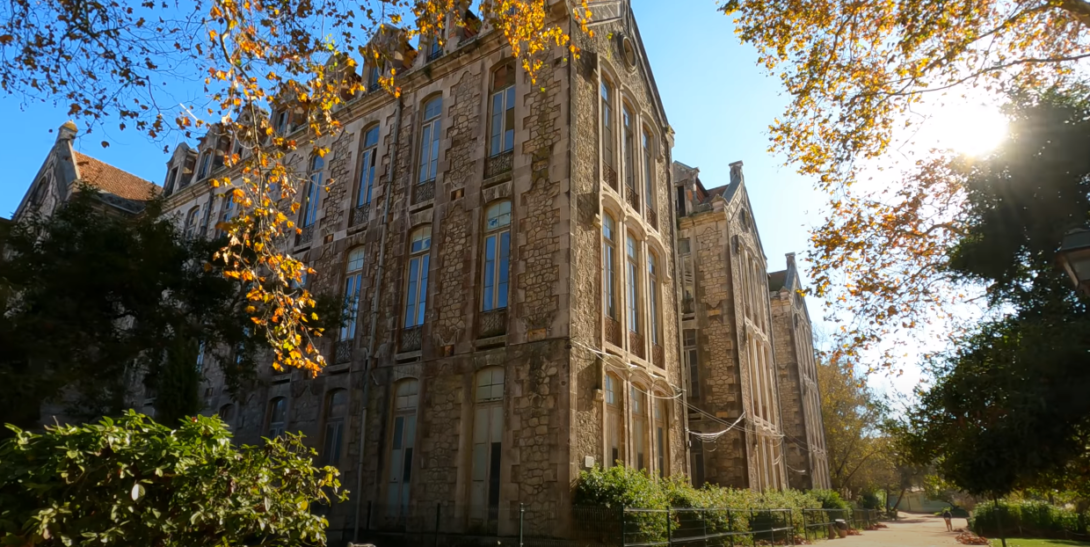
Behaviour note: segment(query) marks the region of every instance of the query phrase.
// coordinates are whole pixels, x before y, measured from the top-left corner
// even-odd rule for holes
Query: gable
[[[589,1],[588,6],[593,15],[588,27],[594,31],[599,45],[599,64],[605,62],[610,68],[606,72],[622,80],[625,88],[631,91],[633,87],[639,87],[655,118],[656,125],[661,128],[668,128],[668,122],[662,102],[631,5],[630,0]]]

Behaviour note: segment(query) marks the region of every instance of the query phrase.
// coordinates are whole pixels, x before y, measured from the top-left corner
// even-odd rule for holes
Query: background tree
[[[773,151],[782,152],[802,173],[816,179],[818,188],[830,197],[827,217],[812,233],[813,290],[846,316],[844,331],[838,334],[838,349],[850,357],[867,348],[869,361],[890,366],[894,356],[886,351],[879,362],[874,352],[891,333],[921,334],[929,320],[955,311],[967,295],[943,267],[946,248],[962,234],[961,212],[966,195],[942,154],[911,158],[920,167],[900,180],[884,181],[878,191],[852,186],[866,169],[889,166],[890,146],[917,120],[913,108],[944,91],[962,97],[1017,87],[1039,88],[1060,82],[1071,72],[1082,70],[1090,53],[1090,3],[1083,0],[965,0],[937,3],[920,0],[877,2],[729,0],[722,9],[733,18],[739,38],[757,49],[760,63],[782,80],[792,99],[783,114],[771,126]]]
[[[13,226],[4,241],[5,252],[0,258],[0,348],[0,422],[35,427],[43,401],[66,402],[73,416],[85,418],[119,414],[127,405],[132,382],[143,374],[148,387],[158,392],[157,408],[164,423],[174,424],[181,417],[199,412],[197,353],[202,341],[208,360],[222,363],[230,390],[236,393],[253,372],[261,346],[247,328],[249,302],[242,287],[225,278],[210,260],[222,243],[183,239],[171,221],[160,215],[162,203],[152,200],[144,214],[134,217],[111,214],[101,207],[95,189],[84,186],[49,218],[29,217]],[[320,312],[335,320],[340,303],[323,298]]]
[[[889,437],[884,430],[888,407],[866,384],[865,379],[857,374],[850,363],[843,360],[826,360],[818,366],[818,382],[821,393],[821,405],[831,486],[846,499],[852,500],[866,492],[873,493],[896,481],[895,454]]]
[[[93,425],[49,427],[43,435],[12,429],[17,436],[0,444],[0,544],[49,547],[78,545],[179,547],[199,545],[254,545],[272,546],[325,545],[326,519],[307,510],[311,504],[328,502],[332,496],[343,499],[335,467],[316,468],[311,464],[314,451],[303,446],[300,435],[269,440],[263,447],[235,446],[226,426],[217,418],[197,417],[172,430],[131,411],[115,421],[108,419]]]
[[[984,285],[993,316],[981,324],[965,342],[933,362],[934,384],[922,394],[919,406],[908,416],[905,443],[916,462],[936,462],[943,478],[972,494],[999,497],[1017,488],[1090,484],[1090,352],[1090,317],[1085,296],[1078,295],[1056,265],[1056,251],[1066,231],[1084,223],[1090,215],[1090,159],[1085,152],[1090,146],[1090,92],[1083,85],[1066,89],[1014,95],[1008,112],[1012,120],[1010,140],[992,156],[979,162],[952,162],[949,167],[965,190],[966,200],[962,235],[948,251],[947,271],[952,275]]]
[[[551,4],[537,0],[367,0],[349,5],[338,0],[255,2],[200,0],[181,6],[147,0],[138,3],[16,0],[0,5],[0,89],[30,99],[69,105],[70,114],[92,126],[110,119],[122,130],[131,127],[159,140],[172,128],[186,135],[211,128],[240,144],[248,154],[230,153],[223,159],[231,174],[211,181],[240,206],[238,216],[221,226],[229,235],[215,259],[223,266],[223,274],[246,287],[248,322],[274,352],[273,367],[296,367],[315,373],[325,364],[314,342],[321,332],[313,323],[315,300],[306,290],[293,289],[308,268],[282,249],[300,231],[292,220],[301,205],[296,193],[307,177],[293,168],[293,153],[325,155],[328,139],[342,131],[334,109],[364,90],[365,80],[357,69],[361,61],[391,69],[380,78],[385,90],[399,96],[394,78],[416,55],[409,43],[418,38],[444,40],[447,27],[465,27],[467,10],[476,3],[478,22],[506,42],[533,80],[547,59],[575,54],[567,30],[555,22],[569,15],[584,32],[590,13],[584,0]],[[278,135],[265,109],[274,105],[292,110],[293,123],[309,129],[299,139]],[[173,97],[170,82],[204,81],[203,93],[195,97]]]

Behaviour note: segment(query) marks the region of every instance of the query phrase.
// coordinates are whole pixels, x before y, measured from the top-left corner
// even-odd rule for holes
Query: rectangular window
[[[639,290],[638,277],[637,254],[638,253],[636,240],[632,236],[628,236],[626,240],[626,253],[628,258],[627,265],[627,283],[628,293],[627,297],[628,305],[627,309],[628,315],[627,319],[629,331],[633,333],[640,333],[639,304]]]
[[[404,415],[399,415],[394,418],[394,429],[392,443],[390,483],[388,492],[389,512],[402,517],[407,516],[415,439],[416,418],[415,411]]]
[[[632,447],[635,457],[636,468],[640,470],[646,470],[648,462],[646,457],[647,445],[646,433],[647,429],[647,419],[645,414],[644,393],[637,386],[633,385],[630,388],[630,404],[632,411],[632,417],[633,433],[632,437],[633,447]]]
[[[703,448],[702,442],[698,440],[694,440],[691,449],[692,463],[691,461],[692,473],[692,483],[694,487],[699,488],[703,486],[705,482],[705,474]]]
[[[404,328],[408,329],[423,325],[425,316],[429,269],[431,233],[430,227],[424,227],[414,231],[410,251],[410,258],[407,270],[408,279],[407,284]]]
[[[339,464],[342,450],[344,433],[344,419],[347,409],[347,390],[339,389],[328,394],[326,398],[325,419],[325,428],[322,459],[325,464],[335,466]]]
[[[601,114],[602,136],[602,144],[603,164],[607,167],[615,171],[615,165],[612,120],[612,112],[611,99],[612,91],[610,86],[604,79],[601,85]]]
[[[661,346],[660,333],[659,301],[659,291],[656,258],[654,254],[648,253],[648,273],[650,318],[651,324],[650,333],[653,345],[657,346]]]
[[[683,353],[689,373],[690,385],[690,397],[700,397],[700,382],[698,353],[696,335],[695,329],[685,329],[683,333],[683,343],[684,349]]]
[[[666,400],[657,399],[654,401],[655,415],[655,432],[656,454],[656,469],[660,478],[664,478],[667,472],[666,465],[666,444],[665,440]]]
[[[318,216],[319,192],[321,185],[322,173],[313,173],[307,183],[306,194],[304,195],[302,227],[309,227],[314,225]]]
[[[504,374],[502,369],[495,368],[482,370],[477,376],[476,397],[477,404],[474,417],[473,436],[470,514],[473,520],[495,523],[498,519],[502,447],[503,419],[503,392]]]
[[[604,464],[606,468],[613,467],[619,463],[623,466],[623,455],[620,451],[622,426],[620,380],[610,374],[606,374],[606,416],[607,460]]]
[[[196,363],[196,370],[198,374],[202,373],[203,371],[205,356],[205,343],[202,339],[198,345]]]
[[[606,214],[603,219],[603,292],[606,316],[615,320],[620,317],[616,305],[616,273],[615,224],[612,217]]]
[[[508,63],[493,72],[493,87],[490,102],[490,155],[495,156],[513,150],[515,118],[515,70],[513,64]]]
[[[340,340],[351,340],[355,338],[360,300],[360,287],[362,283],[362,272],[358,271],[357,272],[348,274],[345,281],[344,305],[346,310],[346,315],[345,322],[341,329],[341,333]]]
[[[423,120],[421,131],[420,160],[420,167],[419,182],[424,183],[436,179],[438,161],[441,126],[442,99],[438,97],[425,104]]]
[[[686,189],[682,186],[677,186],[677,192],[676,203],[677,215],[679,218],[686,215]]]
[[[198,180],[204,179],[208,174],[212,157],[212,152],[205,152],[201,157],[198,173]]]
[[[281,135],[285,135],[288,129],[289,112],[285,110],[286,111],[281,111],[276,114],[276,132]]]
[[[632,115],[625,105],[622,110],[623,122],[623,137],[624,172],[626,191],[635,194],[637,190],[636,179],[637,168],[635,160],[635,145],[634,122]]]
[[[267,437],[271,439],[283,436],[285,432],[286,418],[286,398],[280,397],[271,401],[269,407],[269,413]]]
[[[356,204],[357,208],[362,207],[370,203],[372,198],[373,187],[375,182],[379,129],[376,125],[367,131],[364,138],[362,158],[361,180]]]
[[[648,210],[654,210],[655,194],[654,190],[653,169],[653,156],[652,145],[653,141],[649,133],[645,131],[642,136],[643,172],[645,191],[645,202]]]

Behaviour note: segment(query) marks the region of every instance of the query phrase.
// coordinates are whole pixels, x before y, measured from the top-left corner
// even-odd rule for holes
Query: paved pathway
[[[861,535],[825,542],[819,542],[819,545],[831,547],[937,547],[962,545],[955,540],[956,532],[946,532],[942,517],[901,513],[899,521],[891,521],[884,523],[889,527],[871,531],[863,531]],[[967,527],[965,519],[955,518],[953,524],[955,529]]]

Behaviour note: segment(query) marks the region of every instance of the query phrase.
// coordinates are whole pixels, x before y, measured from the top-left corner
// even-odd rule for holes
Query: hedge
[[[573,500],[577,506],[617,509],[618,518],[621,508],[663,510],[667,508],[682,509],[708,509],[702,516],[692,512],[679,511],[668,524],[663,513],[628,513],[625,517],[625,529],[631,541],[654,542],[665,540],[668,525],[673,533],[690,527],[685,519],[701,519],[701,527],[711,534],[729,532],[749,532],[751,528],[768,529],[771,520],[778,519],[770,510],[777,509],[790,510],[796,535],[803,535],[803,509],[848,509],[849,505],[836,492],[824,490],[802,491],[792,490],[759,492],[706,485],[702,488],[693,488],[686,480],[654,478],[645,472],[619,466],[605,470],[596,468],[582,472],[575,486]],[[615,527],[599,522],[586,522],[588,528],[599,531]],[[595,513],[595,519],[601,519],[601,513]]]
[[[1090,534],[1090,515],[1038,501],[1011,502],[1000,500],[998,512],[994,503],[984,503],[977,505],[970,520],[970,526],[975,533],[987,537],[998,537],[1000,520],[996,517],[1001,515],[1001,522],[1004,534],[1010,537],[1037,537],[1050,538],[1085,537]]]

